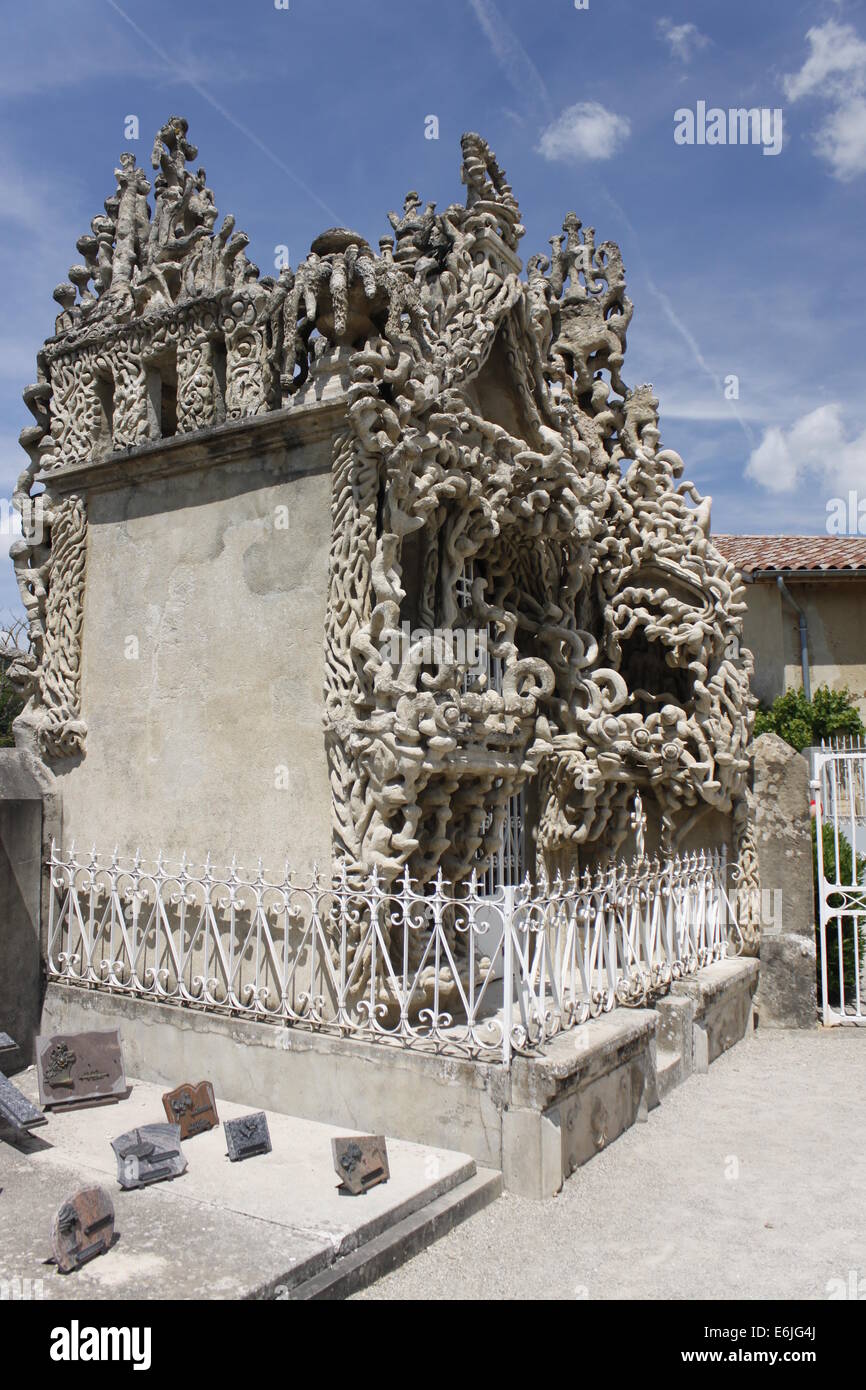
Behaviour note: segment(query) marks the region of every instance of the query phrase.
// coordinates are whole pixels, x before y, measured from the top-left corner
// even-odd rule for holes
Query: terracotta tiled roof
[[[852,536],[773,536],[717,535],[712,537],[712,541],[725,557],[733,562],[739,571],[745,574],[766,571],[866,572],[866,537]]]

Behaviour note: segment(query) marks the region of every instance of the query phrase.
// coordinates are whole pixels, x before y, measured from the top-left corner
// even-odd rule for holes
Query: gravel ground
[[[479,1299],[828,1298],[828,1281],[866,1275],[866,1031],[837,1029],[808,1032],[767,1032],[723,1055],[704,1076],[693,1076],[650,1115],[569,1179],[559,1197],[538,1203],[506,1195],[356,1299]]]

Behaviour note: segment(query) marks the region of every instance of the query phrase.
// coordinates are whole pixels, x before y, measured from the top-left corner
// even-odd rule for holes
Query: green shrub
[[[774,732],[801,753],[806,747],[820,744],[822,739],[830,739],[836,736],[866,736],[866,728],[847,688],[835,691],[824,685],[813,691],[812,701],[807,701],[802,689],[793,689],[780,696],[768,707],[760,707],[756,715],[755,736],[768,732]]]
[[[0,747],[13,747],[12,723],[23,710],[25,702],[19,694],[12,686],[8,678],[8,670],[11,660],[11,654],[22,646],[26,649],[26,624],[21,618],[8,621],[0,616]]]

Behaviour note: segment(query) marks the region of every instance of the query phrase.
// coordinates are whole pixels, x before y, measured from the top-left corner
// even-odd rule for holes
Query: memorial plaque
[[[256,1112],[237,1119],[226,1121],[224,1127],[229,1157],[232,1162],[271,1152],[272,1147],[265,1112]]]
[[[113,1030],[36,1038],[36,1054],[40,1101],[46,1107],[65,1108],[97,1101],[118,1100],[127,1094],[119,1031]]]
[[[389,1180],[390,1174],[385,1138],[381,1136],[356,1136],[349,1138],[334,1138],[331,1142],[335,1170],[340,1178],[343,1190],[353,1195],[359,1195],[378,1184]]]
[[[104,1188],[97,1186],[81,1190],[58,1209],[53,1221],[51,1239],[53,1256],[60,1271],[66,1274],[77,1269],[90,1260],[108,1251],[113,1241],[115,1213],[110,1195]]]
[[[149,1124],[130,1131],[111,1141],[118,1162],[118,1182],[123,1189],[142,1188],[157,1182],[176,1178],[185,1172],[188,1165],[181,1147],[180,1127],[175,1124]]]
[[[23,1137],[30,1128],[47,1123],[45,1115],[0,1072],[0,1131],[10,1128],[17,1139]]]
[[[180,1127],[181,1140],[185,1140],[216,1127],[219,1123],[212,1083],[203,1080],[195,1086],[186,1083],[163,1095],[163,1103],[167,1119]]]

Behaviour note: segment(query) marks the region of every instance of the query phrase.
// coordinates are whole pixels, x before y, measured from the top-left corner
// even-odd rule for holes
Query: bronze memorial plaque
[[[380,1183],[388,1181],[390,1175],[385,1136],[356,1136],[335,1138],[331,1142],[335,1170],[340,1178],[342,1190],[354,1195],[359,1195]]]
[[[111,1197],[100,1185],[81,1190],[59,1208],[53,1220],[51,1238],[53,1256],[60,1272],[69,1273],[96,1257],[107,1252],[113,1241],[115,1213]]]
[[[212,1083],[202,1080],[196,1086],[186,1083],[163,1095],[163,1103],[167,1119],[180,1127],[181,1140],[185,1140],[216,1127],[219,1123]]]
[[[224,1127],[229,1159],[234,1162],[271,1152],[271,1142],[265,1112],[256,1112],[224,1123]]]
[[[187,1169],[187,1161],[181,1148],[180,1127],[175,1124],[148,1124],[130,1131],[111,1141],[117,1160],[119,1185],[125,1189],[137,1189],[182,1175]]]
[[[36,1038],[36,1056],[40,1101],[45,1107],[65,1108],[97,1101],[118,1100],[127,1094],[119,1031],[115,1029]]]

